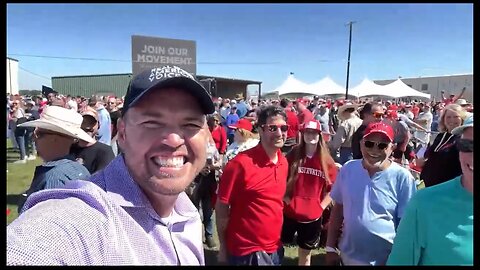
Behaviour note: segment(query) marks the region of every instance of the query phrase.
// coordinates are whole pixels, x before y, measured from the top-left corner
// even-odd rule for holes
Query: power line
[[[18,68],[26,72],[42,78],[44,78],[48,80],[50,80],[52,79],[45,76],[38,74],[23,68],[19,66]]]
[[[130,62],[132,61],[126,60],[111,59],[97,58],[86,58],[76,57],[56,56],[52,56],[38,55],[18,54],[11,54],[9,55],[17,56],[30,57],[45,58],[64,59],[75,60],[94,61],[106,61],[125,62]]]
[[[21,54],[10,54],[11,56],[34,57],[39,58],[62,59],[74,60],[91,61],[101,61],[124,62],[132,62],[132,60],[111,59],[101,58],[90,58],[78,57],[56,56],[39,55]],[[263,62],[213,62],[203,61],[196,64],[205,65],[275,65],[286,64],[279,61]],[[318,60],[312,60],[312,62],[333,62],[330,60],[320,59]]]

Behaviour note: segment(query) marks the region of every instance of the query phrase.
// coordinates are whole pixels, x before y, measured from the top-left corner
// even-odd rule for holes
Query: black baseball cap
[[[215,107],[211,97],[207,90],[189,73],[182,69],[176,66],[161,66],[163,67],[154,68],[144,71],[133,77],[128,87],[122,111],[122,115],[124,115],[128,109],[134,106],[145,94],[154,89],[160,89],[173,87],[187,90],[191,94],[197,99],[205,115],[206,114],[211,114],[215,111]]]

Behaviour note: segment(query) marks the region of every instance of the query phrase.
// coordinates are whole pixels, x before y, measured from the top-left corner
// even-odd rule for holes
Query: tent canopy
[[[349,89],[349,95],[352,95],[357,97],[372,96],[378,96],[387,95],[386,90],[383,86],[375,84],[374,82],[366,78],[360,83],[360,84],[355,87],[351,89]]]
[[[404,97],[419,97],[427,99],[430,99],[431,95],[416,90],[407,85],[402,81],[398,78],[397,80],[389,84],[382,86],[385,90],[385,92],[392,96],[393,97],[397,98]]]
[[[281,85],[272,92],[277,91],[279,95],[289,94],[296,93],[309,93],[309,85],[297,79],[292,75],[289,75],[286,80]]]
[[[345,88],[341,86],[336,83],[328,76],[316,82],[309,85],[310,91],[311,94],[320,96],[327,95],[340,95],[345,94]]]

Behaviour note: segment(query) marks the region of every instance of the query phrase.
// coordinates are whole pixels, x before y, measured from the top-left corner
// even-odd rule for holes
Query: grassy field
[[[27,190],[30,185],[36,167],[42,163],[40,157],[33,161],[29,161],[25,164],[13,164],[14,161],[18,160],[20,155],[19,152],[14,150],[9,140],[7,140],[7,200],[7,208],[11,211],[7,218],[7,225],[11,223],[14,219],[18,217],[17,208],[17,202],[23,192]],[[286,247],[285,252],[285,257],[283,263],[285,265],[295,265],[298,263],[297,254],[297,247]],[[205,257],[207,265],[217,265],[217,260],[216,258],[218,250],[217,248],[210,249],[205,246]],[[312,265],[322,265],[324,261],[324,249],[318,249],[313,251],[312,261]],[[218,245],[218,238],[216,232],[214,234],[214,238]]]

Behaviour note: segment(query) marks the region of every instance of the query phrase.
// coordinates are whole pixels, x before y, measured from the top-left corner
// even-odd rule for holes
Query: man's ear
[[[126,136],[125,131],[126,126],[125,123],[125,119],[121,117],[121,118],[118,119],[117,124],[117,141],[120,147],[123,147],[124,145],[125,140]]]

